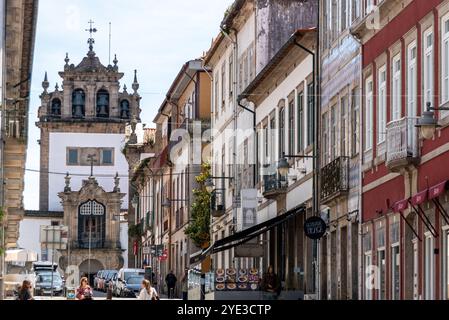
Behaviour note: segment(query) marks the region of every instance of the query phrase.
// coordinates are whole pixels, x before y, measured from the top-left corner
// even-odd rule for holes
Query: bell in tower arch
[[[76,118],[83,118],[85,114],[85,94],[83,90],[79,89],[78,89],[73,92],[72,97],[72,116]]]
[[[97,117],[103,117],[101,118],[109,117],[109,93],[105,90],[100,90],[97,95]]]

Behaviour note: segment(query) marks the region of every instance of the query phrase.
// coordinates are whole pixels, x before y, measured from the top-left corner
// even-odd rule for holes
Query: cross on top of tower
[[[94,29],[93,26],[95,23],[92,19],[88,22],[90,26],[90,28],[85,30],[90,33],[90,38],[88,39],[89,49],[92,53],[93,49],[93,44],[95,44],[95,41],[92,35],[98,31],[95,27]]]

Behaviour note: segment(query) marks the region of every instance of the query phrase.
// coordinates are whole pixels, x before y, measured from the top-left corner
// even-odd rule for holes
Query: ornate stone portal
[[[77,265],[80,271],[80,275],[87,274],[91,277],[99,270],[104,269],[110,269],[117,270],[123,267],[123,259],[122,255],[123,251],[120,244],[120,211],[122,200],[126,195],[117,188],[112,192],[107,192],[100,186],[95,178],[91,177],[83,181],[82,188],[78,191],[72,191],[70,187],[70,179],[66,176],[66,186],[64,192],[59,193],[64,211],[64,225],[69,226],[69,244],[67,250],[61,251],[60,267],[65,269],[70,265]],[[116,183],[118,185],[118,177],[115,177]]]

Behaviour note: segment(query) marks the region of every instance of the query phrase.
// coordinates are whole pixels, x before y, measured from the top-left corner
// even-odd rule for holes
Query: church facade
[[[41,131],[40,144],[40,212],[63,212],[63,224],[69,227],[68,249],[61,252],[60,267],[77,266],[82,274],[87,274],[92,277],[99,269],[118,269],[127,265],[128,233],[127,221],[129,184],[128,177],[129,165],[122,151],[125,143],[126,129],[130,122],[140,123],[140,97],[136,70],[130,93],[125,85],[121,86],[120,80],[125,75],[119,71],[117,56],[113,61],[113,65],[106,66],[101,63],[93,48],[94,41],[92,36],[89,40],[89,51],[78,65],[72,64],[67,53],[63,71],[59,72],[62,82],[62,86],[57,85],[51,92],[47,73],[42,84],[41,104],[38,114],[39,120],[36,124]]]

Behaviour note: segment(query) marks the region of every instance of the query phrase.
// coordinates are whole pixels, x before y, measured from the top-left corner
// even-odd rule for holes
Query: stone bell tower
[[[104,66],[94,51],[94,40],[92,36],[97,30],[93,28],[91,21],[90,36],[88,41],[89,49],[86,55],[78,65],[71,64],[67,53],[64,68],[59,74],[62,79],[62,86],[56,85],[53,91],[49,91],[50,83],[46,73],[42,86],[44,90],[40,97],[42,102],[38,112],[39,120],[36,125],[41,129],[40,146],[40,211],[63,211],[58,194],[64,187],[63,175],[68,172],[72,177],[72,187],[79,190],[83,184],[83,180],[89,177],[90,158],[93,158],[98,183],[108,191],[113,190],[113,180],[117,171],[122,177],[128,174],[128,165],[125,157],[121,151],[124,146],[126,126],[133,120],[140,122],[140,102],[141,98],[138,92],[139,86],[137,78],[137,71],[134,72],[133,92],[128,92],[126,85],[121,86],[120,81],[125,74],[119,71],[117,56],[113,61],[113,65]],[[128,190],[128,179],[121,179],[120,186],[121,190]],[[128,200],[126,195],[121,209],[127,209]]]

